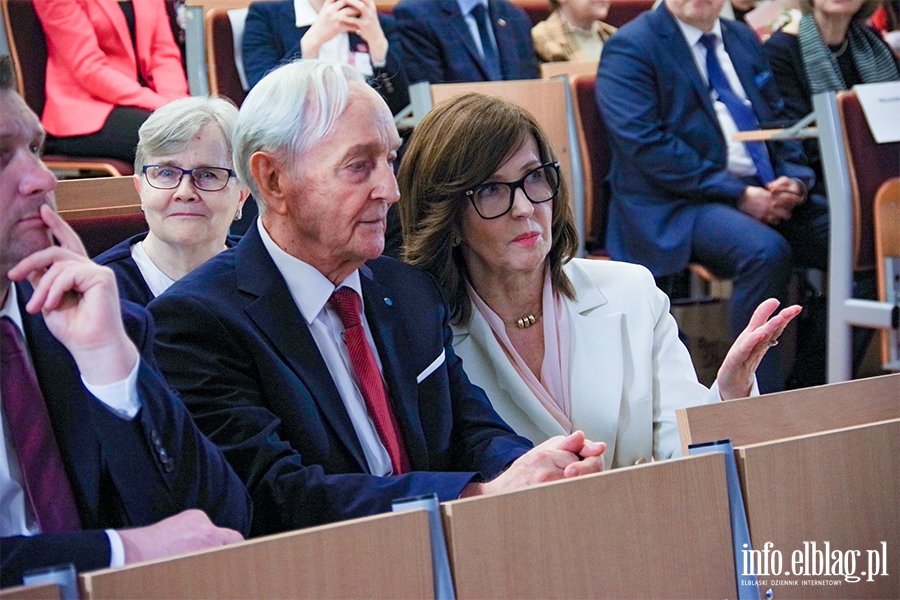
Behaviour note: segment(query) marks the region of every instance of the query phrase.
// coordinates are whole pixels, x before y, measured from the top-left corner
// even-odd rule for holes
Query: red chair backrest
[[[837,100],[843,126],[844,140],[847,154],[852,198],[854,203],[854,270],[872,270],[875,266],[875,251],[873,205],[876,194],[880,186],[889,179],[900,176],[900,142],[877,144],[872,135],[861,106],[854,91],[838,93]]]
[[[208,11],[206,17],[206,33],[208,41],[207,56],[211,94],[229,97],[236,105],[240,106],[247,94],[242,87],[235,61],[233,32],[227,10],[223,8],[215,8]]]
[[[586,188],[585,222],[588,229],[585,233],[585,241],[588,251],[593,254],[600,253],[605,249],[605,238],[609,199],[609,191],[605,180],[610,168],[611,155],[604,123],[596,104],[595,87],[596,74],[581,74],[573,78],[572,85],[575,105],[581,127],[581,141]]]

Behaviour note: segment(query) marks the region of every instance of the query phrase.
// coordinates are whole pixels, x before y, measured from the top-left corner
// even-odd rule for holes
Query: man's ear
[[[282,215],[287,214],[288,190],[285,186],[288,174],[284,172],[284,166],[270,153],[259,151],[252,155],[249,163],[251,175],[257,186],[267,209],[277,214]]]

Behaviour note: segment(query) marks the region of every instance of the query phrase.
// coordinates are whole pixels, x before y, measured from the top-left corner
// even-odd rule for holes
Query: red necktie
[[[386,388],[361,322],[361,302],[358,294],[350,288],[342,287],[334,291],[329,301],[336,311],[344,327],[344,340],[363,396],[380,438],[387,450],[392,464],[393,474],[399,475],[411,470],[403,441],[395,415],[387,394]]]
[[[9,317],[2,317],[0,323],[0,392],[4,415],[9,426],[19,463],[25,494],[42,533],[60,533],[81,530],[80,520],[70,486],[54,436],[47,407],[33,367],[28,357],[22,334]]]

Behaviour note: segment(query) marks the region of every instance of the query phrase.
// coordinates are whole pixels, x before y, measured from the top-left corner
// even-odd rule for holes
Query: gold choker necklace
[[[504,321],[505,324],[511,326],[513,325],[521,329],[525,329],[530,327],[540,320],[541,316],[539,313],[536,317],[535,314],[528,314],[512,322]]]

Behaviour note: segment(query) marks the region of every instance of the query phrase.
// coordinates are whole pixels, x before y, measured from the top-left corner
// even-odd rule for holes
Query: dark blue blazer
[[[410,83],[425,81],[434,83],[489,81],[486,68],[456,0],[403,0],[394,7],[393,14],[401,31],[406,74]],[[499,53],[504,80],[530,79],[539,77],[539,68],[531,36],[531,22],[525,11],[506,0],[489,0],[489,9]]]
[[[309,27],[297,28],[293,0],[276,2],[255,2],[250,5],[245,25],[242,47],[244,66],[249,83],[252,88],[270,71],[276,67],[302,57],[300,42]],[[379,22],[389,44],[385,66],[374,69],[374,77],[369,77],[369,82],[385,99],[393,114],[397,113],[409,104],[408,86],[401,60],[401,39],[393,18],[389,15],[378,14]],[[351,51],[365,42],[362,38],[354,34],[349,34]]]
[[[72,562],[80,572],[109,566],[110,546],[104,530],[148,525],[189,508],[203,509],[215,524],[248,533],[252,514],[247,492],[218,449],[197,430],[183,404],[157,372],[151,351],[152,323],[145,309],[124,301],[123,315],[128,333],[143,352],[138,375],[138,392],[143,407],[132,421],[125,421],[114,414],[85,389],[73,357],[52,335],[40,316],[28,315],[24,307],[33,290],[27,285],[18,285],[19,304],[23,317],[24,333],[51,418],[56,439],[68,475],[84,532],[2,538],[2,586],[19,585],[24,570]]]
[[[250,491],[254,504],[253,536],[390,511],[394,499],[436,492],[441,501],[456,499],[468,482],[491,479],[532,446],[528,441],[514,434],[493,410],[483,391],[470,383],[452,349],[448,309],[435,282],[424,272],[383,256],[360,269],[367,316],[414,472],[389,478],[370,475],[362,449],[338,391],[306,323],[262,241],[257,227],[251,227],[236,247],[221,253],[179,281],[149,305],[158,327],[156,352],[167,379],[180,393],[199,427],[221,448]]]
[[[622,28],[605,43],[597,77],[597,102],[609,133],[612,158],[608,180],[612,192],[606,244],[612,259],[644,264],[658,277],[680,271],[689,261],[696,208],[710,201],[734,205],[749,183],[727,172],[727,145],[716,117],[708,88],[675,19],[663,4],[657,10],[644,13]],[[721,20],[725,46],[760,123],[779,121],[785,107],[755,34],[741,22]],[[768,144],[775,174],[800,179],[810,190],[815,180],[797,141]]]
[[[145,307],[154,297],[145,280],[138,266],[131,255],[131,246],[145,239],[148,232],[143,232],[122,241],[93,259],[95,263],[110,267],[115,273],[120,298],[133,302]],[[233,247],[239,240],[240,236],[228,235],[226,239],[226,247]]]

